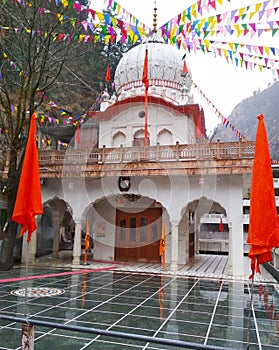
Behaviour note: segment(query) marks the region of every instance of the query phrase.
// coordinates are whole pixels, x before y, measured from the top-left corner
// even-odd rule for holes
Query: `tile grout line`
[[[116,325],[126,317],[129,315],[138,308],[149,299],[158,292],[156,291],[150,296],[143,301],[119,319],[113,324],[106,328],[106,330],[109,330]],[[154,276],[152,276],[150,277],[128,289],[118,294],[117,294],[116,298],[117,297],[127,292],[128,291],[133,289],[151,279],[153,279]],[[81,350],[86,349],[86,348],[100,337],[100,335],[98,335],[87,344],[83,347],[79,349]]]
[[[157,337],[156,336],[167,322],[169,321],[172,316],[177,310],[178,308],[188,296],[195,287],[199,282],[200,280],[198,279],[188,291],[187,293],[180,301],[172,311],[169,315],[160,326],[154,334],[153,337]],[[142,350],[146,350],[149,345],[149,343],[147,343],[143,348]],[[175,278],[168,283],[168,284],[172,282],[172,281],[176,279],[176,276]],[[165,286],[161,288],[160,289],[160,290],[165,287]],[[159,291],[155,292],[158,293],[158,292]]]
[[[221,281],[219,290],[218,294],[214,307],[214,309],[213,309],[211,318],[208,328],[204,343],[204,345],[207,345],[207,343],[211,329],[213,322],[214,316],[215,318],[216,311],[219,301],[223,286],[223,281]]]

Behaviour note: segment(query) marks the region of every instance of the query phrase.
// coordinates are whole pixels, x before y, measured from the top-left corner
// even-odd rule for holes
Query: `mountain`
[[[255,139],[258,121],[256,117],[260,114],[263,114],[268,137],[271,156],[274,159],[279,160],[279,81],[277,81],[263,91],[255,91],[252,96],[241,101],[233,110],[228,119],[248,140],[254,141]],[[238,141],[231,128],[227,128],[222,125],[218,125],[211,140],[215,141],[218,139],[225,142],[234,141]]]

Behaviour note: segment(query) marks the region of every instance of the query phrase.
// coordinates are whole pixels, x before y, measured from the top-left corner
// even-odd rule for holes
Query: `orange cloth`
[[[110,81],[111,77],[110,68],[109,63],[107,67],[105,81],[108,82]]]
[[[159,254],[161,257],[165,252],[165,224],[163,224],[162,231],[161,240],[160,238]]]
[[[220,217],[219,231],[219,232],[223,232],[223,226],[222,217]]]
[[[33,231],[37,228],[36,223],[35,216],[43,213],[41,191],[38,157],[38,153],[36,143],[36,114],[32,114],[28,138],[19,184],[16,200],[12,217],[12,220],[22,225],[20,236],[28,230],[27,242],[30,242]]]
[[[272,256],[271,252],[273,247],[279,247],[279,221],[276,208],[275,197],[271,164],[271,159],[268,145],[268,141],[264,122],[264,118],[261,113],[258,117],[258,128],[256,138],[256,144],[253,168],[252,179],[250,205],[250,216],[249,229],[247,243],[250,243],[250,250],[248,255],[251,259],[251,265],[252,273],[250,278],[253,278],[255,271],[260,273],[259,265],[272,260]]]
[[[183,71],[186,75],[188,72],[188,70],[187,65],[185,59],[184,61],[183,67]]]
[[[90,245],[89,230],[88,220],[87,222],[86,220],[86,228],[85,243],[85,249],[88,250]]]
[[[142,81],[146,88],[147,90],[149,86],[148,73],[148,51],[146,48],[145,54],[144,65],[143,70]]]

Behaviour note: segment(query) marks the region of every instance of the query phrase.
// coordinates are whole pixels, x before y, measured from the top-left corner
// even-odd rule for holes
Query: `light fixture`
[[[130,188],[131,184],[130,179],[130,177],[128,177],[122,176],[118,178],[118,186],[120,191],[123,192],[128,192]]]

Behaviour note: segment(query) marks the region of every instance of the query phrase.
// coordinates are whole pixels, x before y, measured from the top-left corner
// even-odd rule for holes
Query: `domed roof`
[[[133,48],[123,55],[116,69],[114,80],[117,93],[120,94],[122,90],[128,90],[132,88],[142,88],[142,78],[145,53],[146,49],[148,49],[148,68],[149,86],[153,86],[169,88],[173,90],[179,90],[179,92],[184,84],[190,90],[192,82],[189,72],[187,79],[182,76],[183,62],[182,57],[183,53],[174,46],[167,44],[161,39],[157,35],[153,34],[153,36],[147,39],[147,42],[140,44]]]

